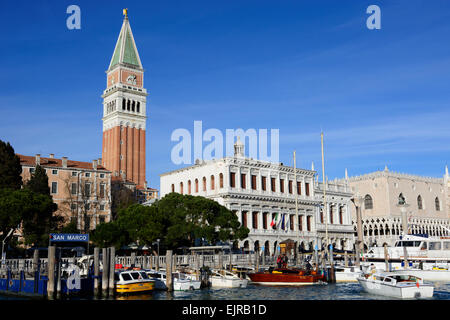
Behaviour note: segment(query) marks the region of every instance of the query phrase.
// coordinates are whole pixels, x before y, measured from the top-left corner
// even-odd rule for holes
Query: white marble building
[[[402,232],[402,221],[400,209],[397,207],[399,195],[403,196],[408,204],[407,213],[410,234],[427,234],[431,236],[450,236],[450,211],[449,194],[450,184],[447,166],[443,178],[435,178],[392,172],[387,167],[382,171],[378,171],[360,176],[348,177],[346,172],[346,178],[337,181],[341,183],[348,184],[354,194],[363,198],[361,211],[364,243],[366,247],[374,245],[381,246],[385,243],[391,246]],[[356,231],[356,216],[355,207],[351,206],[352,215]]]
[[[250,229],[249,237],[238,243],[239,247],[252,251],[264,247],[265,254],[273,254],[280,242],[290,239],[298,243],[305,249],[313,249],[316,243],[321,247],[325,240],[325,221],[321,222],[319,209],[323,201],[322,184],[318,184],[315,178],[316,174],[315,170],[297,169],[294,173],[294,168],[286,166],[281,163],[273,163],[251,159],[244,156],[244,145],[238,140],[235,145],[235,156],[206,161],[198,161],[195,165],[169,172],[160,175],[160,193],[162,197],[171,192],[202,196],[215,200],[236,213],[240,222]],[[350,211],[350,196],[349,189],[344,185],[334,185],[328,184],[327,193],[327,207],[331,214],[328,226],[328,233],[330,241],[339,249],[352,249],[354,237]],[[279,213],[280,221],[275,228],[269,226],[276,215]],[[284,230],[281,220],[283,216],[285,220]]]

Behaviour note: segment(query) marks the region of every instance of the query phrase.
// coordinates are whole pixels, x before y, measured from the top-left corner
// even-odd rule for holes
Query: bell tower
[[[124,9],[124,19],[107,72],[107,85],[103,93],[103,119],[102,165],[112,172],[113,179],[120,179],[124,178],[128,181],[134,182],[139,188],[143,188],[145,183],[145,139],[147,111],[146,104],[147,91],[143,86],[143,76],[144,72],[131,29],[126,9]]]

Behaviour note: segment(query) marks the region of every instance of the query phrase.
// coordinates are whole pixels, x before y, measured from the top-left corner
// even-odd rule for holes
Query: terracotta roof
[[[63,167],[62,163],[62,159],[41,157],[40,158],[40,165],[43,167],[54,167],[61,168]],[[74,161],[67,159],[67,168],[78,169],[84,169],[93,170],[93,162],[88,162]],[[17,154],[19,156],[21,165],[36,166],[36,156],[28,156]],[[109,171],[101,165],[97,165],[97,170],[104,171]]]

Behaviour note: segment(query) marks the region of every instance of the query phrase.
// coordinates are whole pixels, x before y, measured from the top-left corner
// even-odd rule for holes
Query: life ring
[[[11,278],[9,281],[9,286],[11,287],[13,284],[13,282]]]

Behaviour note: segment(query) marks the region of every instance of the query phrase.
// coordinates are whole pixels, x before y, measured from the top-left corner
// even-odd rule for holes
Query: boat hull
[[[227,279],[225,278],[212,276],[211,279],[211,287],[224,288],[246,288],[248,283],[248,279]]]
[[[326,281],[323,275],[306,275],[298,273],[277,273],[259,272],[257,273],[252,273],[248,274],[252,282],[252,283],[266,285],[291,285],[295,286],[302,285],[309,285],[316,284],[322,281]]]
[[[359,278],[357,279],[365,291],[371,294],[380,295],[388,297],[404,299],[423,298],[431,298],[433,295],[434,287],[430,285],[423,284],[418,287],[414,284],[409,284],[401,286],[396,286],[385,284],[373,282],[364,278]]]
[[[154,287],[154,282],[152,281],[150,282],[144,282],[125,284],[116,284],[116,293],[119,294],[129,294],[142,293],[149,292],[153,291]]]

